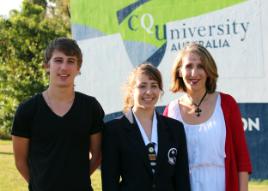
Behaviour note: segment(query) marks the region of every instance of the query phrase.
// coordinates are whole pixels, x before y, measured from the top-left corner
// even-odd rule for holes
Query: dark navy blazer
[[[102,154],[102,163],[101,167],[102,175],[102,187],[103,191],[185,191],[189,191],[190,189],[189,173],[187,151],[185,134],[183,124],[173,119],[157,114],[158,147],[156,172],[153,175],[150,165],[146,148],[143,139],[132,112],[130,112],[121,117],[106,123],[103,135]]]

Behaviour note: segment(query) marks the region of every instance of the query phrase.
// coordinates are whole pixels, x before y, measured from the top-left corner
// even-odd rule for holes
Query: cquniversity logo
[[[102,2],[90,0],[71,0],[72,31],[74,38],[80,40],[80,39],[95,38],[120,33],[126,51],[131,62],[135,66],[143,62],[148,61],[152,63],[156,66],[160,64],[162,59],[166,52],[167,42],[169,33],[166,26],[168,22],[176,21],[200,15],[227,7],[242,1],[244,0],[232,0],[224,1],[221,3],[215,3],[214,0],[193,1],[185,0],[139,0],[135,1],[131,0],[102,0]]]
[[[117,15],[118,21],[122,35],[125,40],[124,43],[129,56],[133,65],[136,65],[146,61],[158,66],[161,61],[166,49],[166,28],[164,23],[156,24],[154,15],[154,11],[146,11],[141,7],[145,4],[149,2],[149,0],[140,0],[129,5],[117,11]]]

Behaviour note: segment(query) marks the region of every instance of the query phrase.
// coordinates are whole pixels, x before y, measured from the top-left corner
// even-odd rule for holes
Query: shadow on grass
[[[7,155],[13,155],[13,152],[0,152],[0,154]]]

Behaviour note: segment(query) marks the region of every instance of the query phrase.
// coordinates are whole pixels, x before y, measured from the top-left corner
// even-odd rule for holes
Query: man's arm
[[[90,136],[90,167],[90,175],[97,169],[100,164],[101,160],[101,137],[102,139],[101,133],[95,133]]]
[[[27,138],[15,136],[12,136],[13,148],[15,160],[15,163],[18,170],[25,180],[29,183],[29,174],[28,157],[29,143],[29,139]]]

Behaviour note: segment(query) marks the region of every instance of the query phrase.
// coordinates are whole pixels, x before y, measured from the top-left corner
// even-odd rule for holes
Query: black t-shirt
[[[30,99],[19,106],[15,115],[12,131],[12,135],[29,138],[30,142],[29,149],[29,156],[30,182],[29,186],[32,191],[87,191],[92,190],[89,173],[89,157],[90,135],[101,131],[103,126],[103,121],[104,113],[102,108],[95,98],[81,93],[76,92],[74,102],[70,109],[65,115],[61,117],[55,114],[48,106],[41,94],[37,94]]]

